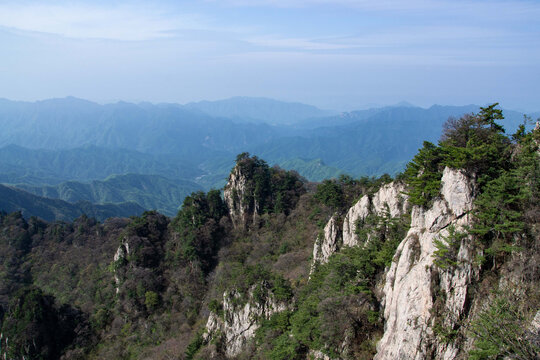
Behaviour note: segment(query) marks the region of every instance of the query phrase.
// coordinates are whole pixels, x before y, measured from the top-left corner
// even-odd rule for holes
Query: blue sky
[[[540,1],[478,1],[378,0],[223,0],[138,2],[134,1],[0,1],[0,97],[22,100],[33,100],[70,95],[101,102],[127,101],[177,102],[220,99],[235,96],[261,96],[343,110],[406,101],[423,106],[434,104],[483,104],[498,101],[506,108],[540,111]]]

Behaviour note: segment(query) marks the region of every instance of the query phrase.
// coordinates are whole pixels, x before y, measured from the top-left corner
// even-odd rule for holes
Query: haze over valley
[[[99,204],[133,202],[148,210],[156,209],[171,217],[175,215],[184,197],[195,191],[223,187],[237,154],[248,152],[286,169],[293,169],[310,181],[337,178],[340,174],[371,177],[386,174],[393,175],[404,170],[405,165],[425,141],[438,142],[443,124],[448,118],[479,111],[479,106],[432,106],[426,109],[407,104],[341,113],[298,103],[290,103],[260,98],[235,98],[214,102],[207,101],[187,104],[116,103],[103,105],[80,99],[69,97],[35,102],[0,101],[0,181],[37,195],[71,202],[86,201]],[[515,111],[505,111],[505,127],[512,133],[523,121],[523,114]]]

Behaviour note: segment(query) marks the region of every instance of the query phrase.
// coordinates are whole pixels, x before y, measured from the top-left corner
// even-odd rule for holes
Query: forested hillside
[[[322,110],[314,106],[298,103],[291,103],[263,98],[239,97],[232,97],[234,98],[216,101],[202,101],[185,105],[185,109],[196,110],[214,117],[227,118],[246,122],[265,123],[273,125],[292,125],[304,121],[311,122],[318,118],[322,118],[334,114],[334,111]]]
[[[132,173],[160,175],[168,178],[195,181],[206,189],[223,186],[237,153],[247,151],[282,167],[293,162],[301,175],[315,182],[342,171],[354,176],[379,176],[385,173],[393,175],[402,170],[424,140],[435,141],[440,137],[442,124],[450,116],[458,117],[478,110],[478,106],[434,106],[427,109],[411,106],[396,106],[324,116],[326,112],[310,106],[255,98],[236,98],[220,101],[181,105],[174,104],[124,103],[102,105],[75,98],[47,100],[31,103],[0,100],[0,124],[3,130],[0,134],[0,180],[11,184],[24,183],[36,185],[55,184],[69,180],[102,180],[110,175]],[[523,114],[508,110],[504,124],[512,133],[523,120]],[[314,168],[310,162],[318,160],[325,165]]]
[[[185,197],[194,192],[203,189],[196,184],[186,180],[179,180],[175,181],[156,175],[125,174],[127,175],[113,175],[102,181],[95,180],[88,183],[84,183],[72,181],[66,182],[53,186],[30,186],[22,184],[17,186],[36,195],[50,198],[59,199],[73,203],[85,201],[97,204],[105,204],[131,202],[139,204],[141,208],[157,210],[167,216],[173,216],[178,212],[179,208]]]
[[[16,145],[9,145],[0,149],[0,181],[13,184],[22,183],[32,185],[55,185],[68,180],[84,181],[104,179],[111,175],[131,174],[158,175],[172,179],[194,179],[205,173],[187,159],[181,159],[177,156],[159,156],[141,153],[136,151],[88,146],[59,150],[35,149],[24,148]]]
[[[171,359],[488,359],[492,358],[539,359],[540,355],[540,150],[540,128],[531,131],[522,126],[509,136],[501,125],[502,112],[494,105],[481,108],[478,113],[447,120],[439,143],[426,142],[398,176],[353,178],[345,175],[318,183],[310,183],[294,171],[283,170],[245,152],[238,155],[223,191],[194,192],[184,200],[181,210],[171,219],[156,212],[146,212],[140,216],[99,222],[84,215],[71,223],[43,221],[33,217],[27,220],[18,213],[0,214],[0,284],[1,354],[9,359]]]
[[[0,185],[0,211],[11,212],[17,211],[27,218],[34,216],[49,221],[59,220],[66,221],[71,221],[85,214],[101,221],[111,217],[127,217],[141,214],[144,210],[141,206],[134,202],[127,202],[100,204],[94,204],[89,201],[81,200],[71,203],[66,201],[38,196],[16,188]]]

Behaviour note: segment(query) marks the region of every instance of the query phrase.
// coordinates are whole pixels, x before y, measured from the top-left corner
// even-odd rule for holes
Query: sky
[[[307,103],[328,109],[351,110],[406,101],[421,106],[436,104],[454,105],[499,103],[506,108],[527,111],[540,111],[540,1],[476,0],[228,0],[172,1],[0,1],[0,98],[30,101],[57,97],[74,96],[103,103],[119,101],[139,101],[184,103],[203,100],[214,100],[237,96],[252,96]]]

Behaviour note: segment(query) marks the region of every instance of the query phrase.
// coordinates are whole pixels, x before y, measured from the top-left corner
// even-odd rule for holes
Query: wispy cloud
[[[249,37],[243,40],[253,45],[260,47],[278,49],[294,49],[300,51],[311,51],[342,50],[356,47],[356,44],[342,42],[335,38],[325,39],[299,38],[291,38],[268,35],[263,36]]]
[[[365,13],[373,12],[384,13],[398,13],[402,15],[413,14],[420,14],[428,18],[432,16],[456,16],[460,18],[467,18],[482,22],[495,19],[506,21],[521,21],[527,19],[537,19],[540,14],[540,3],[536,0],[406,0],[284,0],[205,0],[206,2],[239,7],[268,7],[290,9],[294,8],[301,9],[317,7],[342,8]]]
[[[540,39],[535,39],[517,32],[511,32],[500,29],[489,29],[475,26],[421,25],[383,29],[377,29],[373,31],[355,35],[327,37],[288,37],[276,35],[256,36],[245,38],[247,42],[263,51],[320,53],[350,55],[360,55],[378,61],[377,57],[390,58],[404,57],[408,59],[417,59],[421,64],[433,62],[441,64],[441,58],[445,64],[457,64],[481,62],[502,63],[527,63],[533,61],[537,61],[537,57],[530,59],[510,50],[516,48],[524,48],[533,44],[540,44]]]
[[[349,7],[368,10],[386,10],[390,9],[401,10],[416,7],[424,6],[424,8],[432,6],[433,2],[426,0],[400,1],[402,0],[205,0],[208,2],[219,2],[228,4],[234,6],[248,6],[252,7],[263,6],[267,7],[296,8],[308,7],[320,5],[327,5]]]
[[[508,9],[523,10],[538,9],[539,5],[537,1],[529,0],[492,0],[488,1],[482,0],[413,0],[406,1],[400,0],[205,0],[208,2],[215,2],[224,3],[235,6],[247,6],[254,7],[258,6],[291,8],[296,7],[309,7],[321,5],[330,5],[334,7],[339,6],[357,9],[378,11],[382,10],[386,11],[391,10],[401,11],[406,10],[419,10],[426,11],[445,8],[458,10],[464,7],[471,9],[484,9],[502,7]]]
[[[195,0],[10,0],[0,0],[0,41],[4,50],[0,62],[0,80],[0,96],[30,98],[71,95],[93,98],[133,98],[160,101],[174,101],[179,97],[189,101],[216,96],[223,97],[241,94],[274,96],[287,92],[291,98],[312,96],[321,98],[366,96],[379,103],[374,94],[394,93],[397,100],[416,90],[418,99],[473,95],[482,93],[526,98],[523,102],[537,103],[540,50],[540,0]]]
[[[134,6],[125,4],[117,5],[98,5],[77,3],[73,4],[53,4],[27,3],[16,3],[0,4],[0,26],[19,30],[54,34],[74,38],[95,38],[119,40],[145,40],[170,37],[174,31],[189,29],[205,29],[205,19],[199,14],[178,14],[172,13],[166,8],[154,6]]]
[[[388,51],[374,51],[343,53],[308,53],[291,49],[285,50],[254,51],[224,56],[221,60],[227,64],[242,64],[247,67],[253,64],[265,64],[269,67],[295,67],[299,69],[317,69],[321,71],[335,72],[341,67],[349,70],[354,69],[360,73],[364,73],[368,68],[378,73],[385,68],[416,69],[411,71],[417,72],[419,68],[427,67],[482,68],[508,66],[536,65],[534,60],[499,53],[490,49],[480,53],[472,54],[466,50],[446,51],[440,49],[427,52],[406,51],[397,53]],[[328,66],[333,63],[333,68]]]

